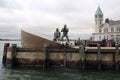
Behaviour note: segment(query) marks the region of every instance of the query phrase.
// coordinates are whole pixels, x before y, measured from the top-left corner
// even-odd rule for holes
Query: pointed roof
[[[103,15],[102,11],[99,6],[98,7],[95,14]]]

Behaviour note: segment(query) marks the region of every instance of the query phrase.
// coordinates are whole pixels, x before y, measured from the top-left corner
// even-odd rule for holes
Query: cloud
[[[35,33],[39,35],[43,34],[51,37],[53,36],[53,33],[57,27],[60,29],[62,28],[64,24],[67,24],[70,31],[69,33],[71,37],[75,37],[80,35],[81,37],[85,38],[84,36],[88,37],[89,38],[94,31],[94,15],[99,3],[100,6],[104,14],[104,18],[109,18],[118,20],[120,18],[119,11],[119,5],[120,1],[118,0],[86,0],[63,0],[0,0],[0,27],[1,29],[3,25],[11,27],[11,26],[15,26],[23,28],[27,30],[28,31]]]
[[[21,5],[21,1],[19,0],[0,0],[0,6],[1,8],[12,9],[23,9],[23,7]]]

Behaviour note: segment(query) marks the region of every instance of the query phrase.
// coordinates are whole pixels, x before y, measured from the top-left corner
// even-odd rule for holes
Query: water
[[[11,41],[7,42],[9,41],[4,42],[6,41],[2,41],[1,43],[0,41],[0,80],[120,80],[120,71],[108,70],[103,71],[91,70],[81,71],[73,69],[61,70],[54,69],[54,70],[43,71],[42,69],[34,69],[22,68],[14,69],[6,68],[2,65],[1,61],[2,63],[3,47],[4,43],[9,42],[7,43],[12,43],[10,44],[15,43],[20,44],[20,42],[18,41],[11,42],[13,41]]]

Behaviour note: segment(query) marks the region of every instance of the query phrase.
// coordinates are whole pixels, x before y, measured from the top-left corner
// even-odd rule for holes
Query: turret
[[[98,31],[99,25],[100,27],[103,23],[103,15],[102,11],[99,6],[98,7],[95,14],[95,32],[98,33],[99,29]]]

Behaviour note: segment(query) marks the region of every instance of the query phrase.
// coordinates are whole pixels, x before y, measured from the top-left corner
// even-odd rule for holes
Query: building
[[[120,20],[114,21],[116,20],[109,20],[109,18],[105,19],[105,22],[104,19],[103,15],[104,17],[104,15],[100,7],[98,5],[98,7],[95,14],[95,31],[92,35],[93,42],[94,41],[102,41],[103,39],[110,40],[111,39],[115,41],[119,41],[120,39]]]

